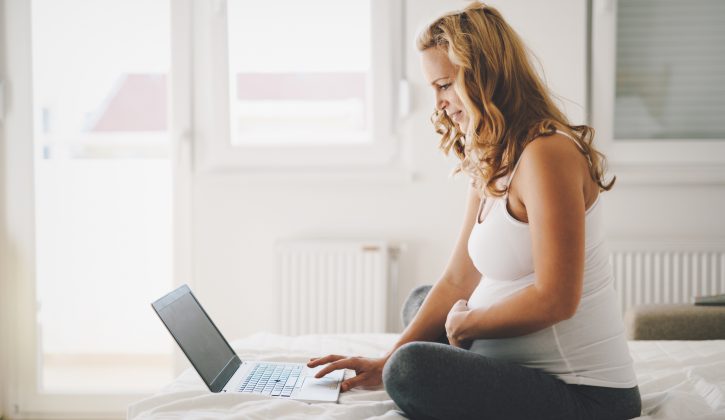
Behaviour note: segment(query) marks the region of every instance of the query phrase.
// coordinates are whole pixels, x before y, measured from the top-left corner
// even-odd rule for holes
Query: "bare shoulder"
[[[589,195],[591,179],[589,173],[588,163],[578,146],[570,139],[559,133],[549,136],[539,137],[527,145],[521,156],[519,165],[510,187],[510,211],[518,219],[524,221],[528,220],[527,208],[533,203],[526,203],[526,197],[533,200],[537,197],[556,200],[563,205],[565,198],[578,196],[577,200]]]
[[[538,138],[529,143],[522,153],[518,171],[521,178],[542,178],[558,182],[575,182],[581,185],[589,178],[587,158],[581,153],[578,145],[573,141],[560,133],[556,133],[552,135]]]
[[[563,165],[570,168],[579,167],[583,164],[586,166],[586,159],[582,154],[578,145],[573,141],[560,133],[556,133],[552,135],[538,138],[528,144],[521,156],[521,165],[532,166],[557,164],[556,166]]]

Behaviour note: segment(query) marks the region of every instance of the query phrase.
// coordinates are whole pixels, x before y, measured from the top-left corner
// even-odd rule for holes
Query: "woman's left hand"
[[[471,347],[472,341],[462,339],[461,334],[466,316],[470,311],[466,300],[461,299],[454,304],[448,314],[445,325],[447,338],[451,346],[467,349]]]

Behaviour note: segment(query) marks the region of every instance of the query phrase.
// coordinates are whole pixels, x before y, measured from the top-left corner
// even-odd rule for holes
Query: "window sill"
[[[253,184],[294,184],[305,185],[316,184],[333,185],[380,184],[408,184],[416,181],[421,177],[417,172],[409,168],[385,166],[372,166],[357,168],[332,168],[328,169],[316,168],[287,168],[283,169],[267,168],[251,168],[235,167],[220,169],[198,171],[202,176],[234,177]]]
[[[725,185],[725,164],[611,164],[608,174],[617,176],[617,182],[626,185]]]

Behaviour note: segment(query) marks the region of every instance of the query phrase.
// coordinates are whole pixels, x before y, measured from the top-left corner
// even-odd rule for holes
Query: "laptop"
[[[318,379],[313,376],[323,367],[308,368],[305,364],[242,360],[236,354],[202,307],[187,285],[183,285],[152,303],[152,307],[211,392],[218,393],[240,393],[264,395],[307,402],[337,402],[344,371],[338,370]]]

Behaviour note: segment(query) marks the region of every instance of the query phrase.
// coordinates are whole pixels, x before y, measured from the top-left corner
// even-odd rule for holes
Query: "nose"
[[[447,107],[449,103],[446,99],[442,98],[440,94],[436,94],[436,108],[438,111],[442,111]]]

